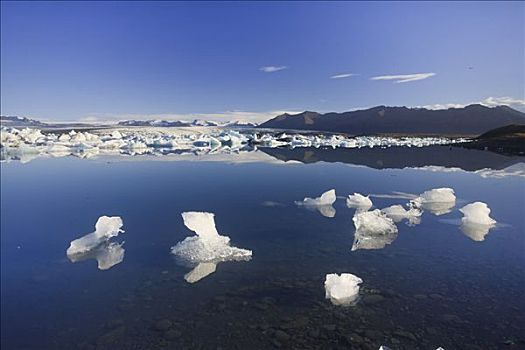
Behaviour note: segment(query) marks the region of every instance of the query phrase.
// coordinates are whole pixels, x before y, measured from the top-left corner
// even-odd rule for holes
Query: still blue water
[[[396,349],[491,349],[525,348],[525,195],[524,177],[486,178],[468,172],[434,172],[410,169],[382,170],[336,163],[292,164],[260,162],[155,161],[138,157],[122,161],[117,158],[86,160],[71,158],[35,160],[29,163],[10,162],[1,164],[1,348],[6,349],[265,349],[277,348],[318,349],[378,349],[381,344]],[[435,187],[452,187],[458,197],[455,210],[439,217],[425,212],[419,225],[411,227],[398,222],[399,236],[383,249],[351,251],[354,231],[352,218],[355,211],[346,207],[344,197],[335,201],[336,217],[330,218],[294,205],[294,201],[316,196],[333,187],[341,197],[355,192],[385,194],[398,191],[417,194]],[[232,245],[253,250],[252,261],[218,263],[216,272],[189,285],[183,278],[192,268],[178,264],[169,249],[192,233],[184,225],[180,214],[185,211],[206,211],[215,213],[218,232],[230,236]],[[125,232],[114,240],[124,242],[125,260],[107,270],[99,270],[95,259],[71,263],[65,254],[70,241],[93,231],[96,220],[102,215],[121,216]],[[324,281],[326,273],[352,273],[363,279],[360,301],[353,307],[334,306],[325,298]],[[469,238],[459,229],[460,207],[472,201],[486,202],[498,224],[480,243]],[[405,203],[405,199],[371,197],[376,208]]]

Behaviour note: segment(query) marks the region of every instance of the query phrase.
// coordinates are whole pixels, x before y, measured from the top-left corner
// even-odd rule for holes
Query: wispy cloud
[[[264,67],[260,67],[259,70],[264,72],[267,73],[271,73],[283,70],[289,68],[286,66],[262,66]]]
[[[518,110],[525,111],[525,99],[519,99],[511,97],[488,97],[480,101],[475,101],[467,103],[445,103],[426,105],[420,107],[431,109],[439,109],[458,108],[462,108],[468,105],[475,104],[480,104],[489,107],[502,106],[502,105],[511,107]]]
[[[437,75],[434,73],[415,73],[415,74],[393,75],[376,76],[369,79],[374,80],[394,80],[395,83],[402,83],[420,80],[426,79],[428,78]]]
[[[351,77],[356,75],[357,74],[349,73],[344,73],[340,74],[334,75],[329,78],[333,79],[338,79]]]

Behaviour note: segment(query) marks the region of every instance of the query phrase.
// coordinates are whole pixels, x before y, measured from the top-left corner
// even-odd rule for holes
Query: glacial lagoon
[[[183,155],[99,155],[87,160],[74,157],[38,157],[26,163],[13,158],[1,164],[1,349],[260,349],[283,348],[308,349],[377,349],[382,345],[395,349],[519,349],[525,347],[525,222],[523,217],[525,182],[522,158],[446,146],[433,146],[418,148],[394,147],[386,149],[268,148],[235,154]],[[373,210],[402,205],[425,191],[444,187],[453,189],[456,199],[452,206],[424,208],[419,220],[393,219],[396,229],[376,238],[358,232],[358,244],[353,218],[358,209],[347,206],[348,195],[359,193],[370,197]],[[222,245],[221,257],[199,260],[183,259],[189,250],[202,248],[194,242],[202,226],[197,227],[181,215],[190,212],[211,213]],[[327,274],[353,274],[363,281],[348,306],[334,303],[324,289]],[[486,228],[464,225],[460,208],[477,201],[486,203],[496,224]],[[96,248],[67,255],[71,242],[93,232],[109,233]],[[335,189],[336,201],[320,208],[295,204],[307,198],[315,199],[330,189]],[[122,218],[122,232],[95,230],[95,223],[102,216]],[[243,252],[242,258],[228,258],[231,252]]]

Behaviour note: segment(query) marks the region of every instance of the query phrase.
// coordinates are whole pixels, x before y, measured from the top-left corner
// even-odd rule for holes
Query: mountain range
[[[337,113],[333,112],[324,114],[308,111],[297,114],[282,114],[259,125],[259,128],[310,130],[343,133],[354,135],[392,134],[401,134],[412,135],[416,134],[437,135],[478,135],[493,129],[511,124],[525,124],[525,113],[513,109],[507,106],[488,107],[478,104],[474,104],[461,108],[452,108],[441,110],[435,110],[420,108],[378,106],[368,109]]]
[[[172,121],[166,120],[127,120],[118,122],[118,126],[140,126],[163,127],[190,127],[203,126],[208,127],[212,126],[221,127],[248,128],[252,128],[257,126],[257,124],[253,123],[239,121],[227,122],[219,122],[196,119],[192,121],[176,120]]]
[[[418,108],[379,106],[367,109],[338,113],[332,112],[323,114],[316,112],[307,111],[297,114],[291,114],[285,113],[258,125],[242,121],[224,122],[209,121],[196,119],[192,121],[148,120],[126,120],[118,122],[116,126],[140,127],[192,127],[199,126],[241,128],[261,128],[287,130],[302,130],[341,133],[353,135],[373,135],[377,134],[398,135],[414,135],[473,136],[482,134],[490,130],[514,124],[519,126],[525,124],[525,113],[513,109],[507,106],[488,107],[478,104],[474,104],[461,108],[452,108],[441,110]],[[42,128],[51,127],[93,127],[95,124],[76,123],[54,124],[44,123],[30,118],[11,116],[0,116],[1,126]],[[101,127],[110,127],[114,125],[97,125]]]
[[[56,123],[47,123],[25,117],[11,116],[0,116],[0,126],[9,127],[23,128],[27,127],[32,128],[55,128],[59,127],[63,128],[72,127],[80,127],[84,128],[93,126],[100,127],[122,126],[127,127],[218,127],[241,128],[253,128],[258,125],[255,123],[241,121],[221,122],[211,121],[196,119],[192,121],[176,120],[126,120],[120,121],[116,124],[99,124],[72,122]]]

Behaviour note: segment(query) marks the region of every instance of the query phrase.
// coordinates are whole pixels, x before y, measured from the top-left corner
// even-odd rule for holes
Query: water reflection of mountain
[[[445,146],[430,146],[419,148],[412,147],[368,148],[356,148],[348,149],[338,148],[334,149],[330,148],[259,148],[259,150],[280,160],[287,161],[293,160],[305,163],[313,163],[321,161],[328,162],[338,162],[365,166],[377,169],[434,166],[440,166],[450,168],[458,168],[468,171],[474,171],[488,168],[500,170],[521,162],[525,162],[525,157],[513,156],[507,156],[487,151],[475,150]]]

